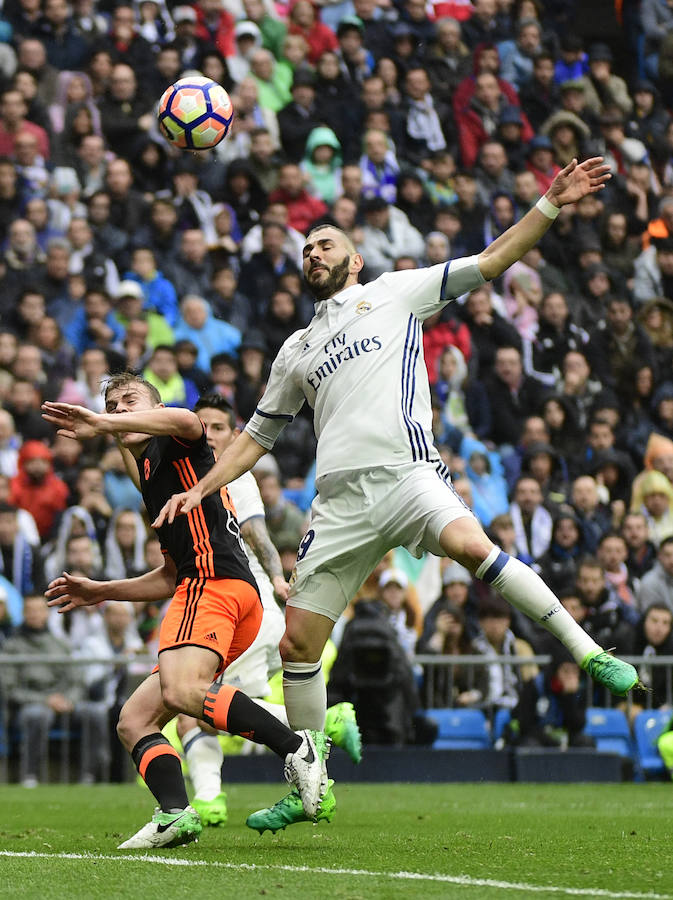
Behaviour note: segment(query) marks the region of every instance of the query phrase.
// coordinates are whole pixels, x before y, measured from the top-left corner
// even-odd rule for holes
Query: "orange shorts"
[[[161,625],[158,652],[185,645],[200,646],[211,650],[220,656],[219,674],[252,644],[260,628],[263,610],[259,595],[253,586],[239,579],[185,578],[178,586]]]

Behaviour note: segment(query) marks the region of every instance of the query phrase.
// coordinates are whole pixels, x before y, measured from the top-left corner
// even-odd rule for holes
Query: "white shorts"
[[[224,670],[218,680],[237,688],[250,697],[255,698],[263,698],[268,696],[270,692],[269,679],[281,669],[282,665],[279,650],[279,643],[285,629],[284,615],[273,597],[273,589],[268,579],[258,579],[263,605],[263,616],[259,631],[255,639],[248,649]]]
[[[300,544],[288,605],[318,613],[335,621],[388,550],[403,545],[418,558],[424,549],[440,557],[445,555],[438,541],[445,525],[461,517],[474,517],[472,512],[452,486],[446,466],[442,463],[415,462],[398,466],[328,476],[321,480],[319,494],[313,502],[310,526]]]

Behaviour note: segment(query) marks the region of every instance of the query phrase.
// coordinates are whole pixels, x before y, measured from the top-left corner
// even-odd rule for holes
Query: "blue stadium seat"
[[[613,752],[628,757],[633,757],[633,742],[627,718],[623,710],[607,708],[592,707],[587,709],[584,733],[594,738],[596,743],[596,749],[603,752]]]
[[[452,709],[430,709],[426,711],[428,717],[436,721],[438,725],[438,735],[433,744],[433,749],[488,749],[491,745],[491,738],[487,720],[483,712],[476,709]]]
[[[666,769],[657,748],[657,740],[661,733],[671,720],[671,710],[645,710],[637,715],[634,721],[634,733],[636,748],[637,760],[645,776],[665,773]]]

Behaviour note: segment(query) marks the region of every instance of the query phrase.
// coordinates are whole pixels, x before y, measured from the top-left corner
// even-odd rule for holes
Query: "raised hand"
[[[557,174],[546,195],[550,201],[559,207],[568,203],[574,203],[586,195],[600,191],[611,177],[609,165],[604,164],[604,157],[593,157],[579,164],[575,159]]]
[[[106,598],[101,596],[100,583],[83,576],[75,576],[63,571],[63,574],[52,581],[48,586],[45,592],[48,607],[58,607],[58,613],[64,613],[79,607],[94,605]]]
[[[101,419],[100,415],[84,407],[65,403],[47,401],[42,404],[42,417],[57,427],[57,433],[69,438],[82,441],[92,438],[101,433]]]
[[[177,515],[185,514],[201,504],[202,498],[201,492],[196,485],[188,491],[183,493],[175,494],[166,502],[153,522],[151,523],[151,527],[158,528],[166,522],[171,525]]]

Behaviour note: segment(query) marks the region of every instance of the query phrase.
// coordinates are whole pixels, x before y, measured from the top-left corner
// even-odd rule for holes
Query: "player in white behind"
[[[263,615],[260,629],[252,645],[228,667],[221,677],[229,684],[241,690],[287,725],[285,706],[260,700],[271,693],[269,679],[282,668],[278,646],[285,628],[284,616],[275,597],[284,603],[288,599],[289,586],[285,580],[279,555],[266,528],[264,507],[255,478],[249,471],[226,486],[235,509],[251,570],[256,579],[263,605]],[[226,794],[222,790],[221,776],[224,754],[215,730],[191,717],[179,715],[176,729],[182,742],[194,791],[192,805],[199,813],[203,824],[217,826],[227,822]],[[200,398],[193,409],[205,425],[207,441],[217,459],[239,434],[234,410],[227,400],[219,394],[213,393]],[[329,708],[325,729],[336,744],[346,750],[355,762],[359,762],[361,753],[360,737],[352,704],[341,703]],[[331,819],[336,804],[330,788],[322,801],[318,819]]]
[[[280,648],[283,661],[285,703],[291,727],[321,729],[325,722],[326,694],[320,663],[322,649],[346,604],[387,550],[402,544],[418,556],[424,550],[451,557],[497,589],[511,603],[560,639],[591,677],[621,696],[639,682],[635,668],[607,654],[581,629],[535,572],[491,543],[474,515],[456,494],[433,442],[429,385],[422,351],[422,322],[453,299],[498,276],[534,246],[547,231],[562,206],[601,190],[611,175],[600,157],[577,164],[576,159],[559,173],[537,205],[480,254],[423,269],[387,273],[363,287],[357,280],[365,262],[345,232],[326,225],[309,232],[304,249],[303,275],[316,300],[315,315],[307,328],[288,337],[274,362],[265,393],[245,429],[198,485],[169,499],[154,522],[155,526],[197,506],[201,500],[252,467],[307,400],[314,409],[317,450],[317,489],[310,527],[301,543],[286,613],[286,629]],[[275,829],[300,819],[301,810],[290,793],[272,808],[253,815],[254,827]]]

